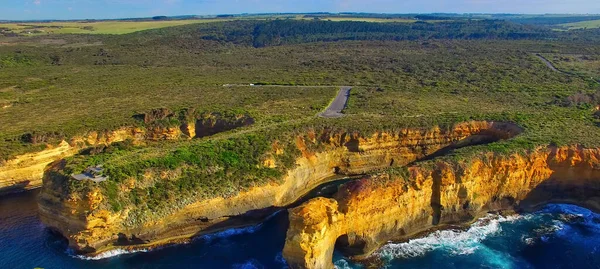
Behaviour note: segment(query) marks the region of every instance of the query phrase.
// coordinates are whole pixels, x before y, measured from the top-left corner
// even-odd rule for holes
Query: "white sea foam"
[[[278,211],[265,218],[265,220],[261,223],[256,225],[240,228],[236,228],[228,229],[220,232],[204,235],[197,238],[202,239],[208,241],[206,242],[210,242],[213,240],[226,238],[237,235],[254,233],[260,230],[266,222],[273,218],[282,211]]]
[[[481,219],[475,223],[467,230],[445,230],[437,231],[423,238],[415,239],[405,243],[391,243],[386,245],[374,255],[379,255],[381,258],[389,260],[399,258],[413,258],[422,256],[436,249],[445,249],[453,255],[466,255],[474,253],[480,246],[480,242],[490,236],[499,233],[502,229],[500,224],[504,222],[512,222],[524,218],[523,216],[512,216],[506,217],[495,215],[490,215]]]
[[[423,256],[432,251],[439,249],[443,249],[452,255],[468,255],[480,251],[486,252],[486,256],[493,257],[497,259],[495,264],[500,268],[510,267],[510,262],[503,255],[497,255],[490,249],[488,249],[480,243],[487,238],[496,235],[502,231],[501,223],[523,220],[531,220],[534,218],[539,218],[539,215],[533,214],[504,217],[496,215],[489,215],[473,224],[468,230],[449,230],[437,231],[425,237],[398,244],[392,243],[386,245],[375,254],[384,259],[389,260],[401,258],[414,258]],[[520,239],[527,245],[531,245],[535,244],[537,240],[547,241],[551,235],[566,236],[570,236],[569,226],[565,224],[565,221],[570,221],[574,216],[581,217],[581,221],[589,227],[600,229],[597,219],[600,219],[600,214],[595,213],[587,209],[575,206],[562,204],[553,204],[548,206],[538,213],[550,213],[561,212],[566,215],[560,220],[552,220],[550,225],[535,229],[536,237],[524,236]]]
[[[535,243],[535,238],[527,237],[522,237],[522,241],[527,245],[534,245]]]
[[[204,235],[199,237],[193,240],[204,240],[205,243],[209,243],[213,241],[218,239],[222,239],[237,235],[253,233],[260,229],[262,225],[260,224],[254,226],[239,228],[228,229],[223,231],[211,234]],[[118,256],[127,254],[131,254],[143,252],[148,252],[151,250],[142,248],[142,249],[127,250],[125,249],[116,249],[104,252],[100,254],[95,256],[75,255],[73,250],[69,249],[68,248],[67,253],[71,256],[79,259],[88,260],[99,260],[106,259]],[[160,248],[154,248],[152,250],[162,249]]]
[[[107,251],[95,256],[75,255],[73,250],[69,249],[68,248],[67,252],[70,256],[76,258],[84,260],[99,260],[106,259],[122,255],[137,253],[143,252],[147,252],[150,250],[146,249],[137,249],[133,250],[117,249]]]
[[[335,261],[334,266],[337,269],[352,269],[352,268],[349,263],[345,260],[344,259],[340,259],[340,260]]]
[[[146,249],[142,248],[140,249],[129,250],[123,249],[116,249],[104,252],[98,255],[94,256],[76,255],[72,249],[67,249],[66,253],[72,257],[85,260],[99,260],[106,259],[122,255],[138,253],[143,252],[148,252],[152,250],[162,249],[160,248]],[[197,238],[203,240],[208,243],[212,242],[213,240],[226,238],[237,235],[254,233],[263,227],[262,223],[257,225],[241,228],[234,228],[211,234],[204,235]],[[282,211],[277,211],[271,215],[266,218],[264,222],[269,220]]]
[[[198,239],[202,239],[206,242],[211,242],[214,240],[218,239],[222,239],[238,235],[254,233],[262,228],[262,224],[257,224],[259,225],[249,226],[250,227],[236,228],[228,229],[223,231],[205,235],[198,237]]]
[[[253,233],[260,229],[262,225],[258,225],[242,228],[238,228],[230,229],[219,232],[198,237],[198,239],[205,240],[206,243],[209,243],[217,239],[221,239],[237,235]],[[95,256],[75,255],[74,256],[73,252],[70,248],[67,252],[70,256],[81,259],[86,260],[99,260],[106,259],[122,255],[128,254],[132,254],[142,252],[149,252],[149,249],[137,249],[133,250],[117,249],[107,251]],[[151,250],[156,250],[161,248],[155,248]]]

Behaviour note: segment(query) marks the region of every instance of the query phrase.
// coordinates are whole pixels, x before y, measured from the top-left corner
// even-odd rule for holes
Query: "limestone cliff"
[[[363,257],[390,240],[402,240],[421,232],[448,224],[462,224],[467,223],[490,211],[509,209],[532,210],[545,203],[556,202],[577,204],[600,211],[600,149],[586,149],[576,146],[560,148],[541,148],[527,153],[505,156],[492,153],[480,154],[466,161],[442,161],[409,167],[406,175],[383,173],[377,176],[349,183],[340,188],[334,199],[316,198],[290,211],[290,225],[283,254],[292,268],[333,268],[332,253],[336,245],[350,256]]]
[[[43,222],[63,234],[69,241],[71,247],[77,251],[93,255],[116,248],[129,247],[135,248],[148,247],[183,241],[194,236],[234,227],[252,224],[261,220],[276,208],[286,207],[315,187],[337,176],[358,175],[393,166],[405,165],[451,148],[495,141],[512,137],[520,132],[519,128],[511,124],[487,122],[470,122],[457,125],[451,128],[405,129],[394,131],[383,131],[367,136],[339,131],[326,131],[312,132],[295,138],[295,143],[300,153],[293,168],[289,170],[280,181],[270,183],[265,186],[255,187],[232,196],[198,200],[188,204],[160,219],[149,219],[141,223],[135,223],[130,220],[129,213],[131,209],[127,207],[115,212],[98,207],[106,198],[93,188],[86,193],[70,193],[60,189],[57,178],[52,175],[61,172],[61,164],[57,162],[44,178],[44,186],[40,196],[40,214]],[[272,152],[266,154],[264,165],[271,167],[277,164],[271,159],[282,153],[275,141]],[[118,187],[120,191],[126,194],[133,188],[125,184]]]
[[[46,145],[46,149],[38,152],[21,155],[6,161],[0,161],[0,194],[14,191],[31,189],[41,187],[44,170],[50,163],[73,155],[86,148],[101,145],[108,145],[130,139],[136,144],[145,143],[151,141],[158,141],[188,139],[206,136],[248,125],[253,124],[254,120],[248,115],[238,115],[231,119],[222,119],[219,114],[211,114],[198,120],[191,120],[179,126],[170,127],[152,124],[152,118],[146,120],[148,124],[146,127],[126,127],[111,131],[93,131],[64,140],[59,145]]]
[[[115,131],[105,132],[90,132],[82,136],[77,136],[68,141],[63,140],[58,146],[48,145],[46,149],[39,152],[26,154],[18,156],[10,160],[0,163],[0,193],[15,190],[31,189],[40,187],[42,183],[43,172],[47,165],[55,161],[75,154],[85,148],[98,145],[105,145],[130,139],[139,141],[144,139],[145,131],[138,128],[123,128]]]

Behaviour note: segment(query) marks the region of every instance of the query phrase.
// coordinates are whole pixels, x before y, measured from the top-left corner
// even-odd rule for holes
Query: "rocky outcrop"
[[[115,131],[97,132],[90,132],[83,136],[78,136],[73,138],[68,141],[63,140],[58,146],[47,145],[47,149],[38,152],[21,155],[9,160],[0,163],[0,194],[13,191],[26,190],[40,187],[42,184],[42,178],[47,165],[57,160],[73,155],[86,148],[99,145],[106,145],[130,139],[137,141],[145,140],[146,131],[139,128],[122,128]]]
[[[490,211],[503,210],[533,210],[544,204],[553,202],[577,204],[600,211],[600,149],[588,149],[575,146],[560,148],[541,148],[530,152],[506,156],[493,153],[479,154],[466,161],[439,161],[408,167],[408,173],[383,173],[372,178],[367,178],[343,185],[333,199],[317,198],[289,211],[290,225],[283,254],[291,268],[333,268],[332,256],[335,245],[349,256],[363,258],[390,240],[404,240],[418,233],[452,224],[465,224]]]
[[[154,125],[160,128],[166,128],[165,125],[169,126],[174,133],[176,125],[180,132],[190,138],[200,138],[210,136],[219,133],[254,124],[255,120],[248,113],[227,111],[225,112],[199,112],[192,108],[186,108],[176,112],[170,110],[166,108],[158,108],[140,114],[134,115],[134,118],[142,122],[147,125]]]
[[[37,153],[21,155],[16,158],[6,162],[2,163],[0,173],[0,193],[26,189],[31,189],[41,186],[41,181],[44,170],[45,167],[50,163],[65,156],[72,154],[71,146],[65,141],[63,141],[58,146],[49,148]]]
[[[251,125],[255,122],[253,118],[246,114],[241,114],[229,117],[225,117],[218,113],[213,113],[203,116],[195,122],[192,127],[194,135],[193,137],[198,138],[210,136],[214,134],[231,130],[241,127]]]
[[[488,122],[470,122],[443,129],[438,127],[429,129],[403,129],[395,131],[381,131],[369,136],[339,131],[310,132],[295,138],[295,143],[300,153],[295,166],[287,172],[281,180],[267,185],[252,188],[229,197],[219,197],[195,201],[165,217],[137,223],[130,222],[128,207],[115,212],[100,208],[99,204],[106,198],[94,188],[82,193],[69,193],[61,190],[57,181],[65,179],[54,175],[61,172],[61,164],[57,163],[46,174],[39,202],[42,221],[68,238],[71,247],[78,252],[93,255],[116,248],[144,248],[184,241],[197,235],[218,231],[224,229],[252,224],[261,221],[276,209],[288,206],[315,187],[336,177],[362,174],[393,166],[402,166],[434,155],[448,149],[510,138],[522,131],[512,124]],[[273,167],[277,164],[268,157],[283,154],[275,141],[272,152],[266,153],[265,166]],[[131,190],[131,186],[121,185],[120,191],[126,193]]]
[[[23,190],[27,190],[41,187],[44,170],[50,163],[76,154],[82,150],[91,147],[110,144],[127,140],[132,140],[135,145],[151,141],[159,141],[198,138],[253,124],[255,120],[247,115],[238,115],[230,119],[222,119],[219,114],[211,114],[199,120],[177,126],[164,126],[155,122],[176,115],[166,109],[157,109],[140,116],[148,126],[144,127],[126,127],[111,131],[99,132],[95,131],[63,141],[56,145],[46,145],[47,149],[38,152],[21,155],[6,161],[0,161],[0,194]]]
[[[190,121],[181,125],[181,131],[190,138],[200,138],[210,136],[219,133],[254,124],[255,120],[248,115],[242,114],[227,118],[217,113],[205,115],[199,119]]]

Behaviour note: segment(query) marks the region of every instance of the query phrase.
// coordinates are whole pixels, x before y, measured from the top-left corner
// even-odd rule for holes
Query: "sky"
[[[32,20],[55,19],[100,19],[146,17],[162,15],[205,15],[249,13],[304,12],[364,12],[387,13],[431,13],[436,12],[459,13],[525,13],[532,14],[559,13],[600,14],[600,0],[0,0],[0,20]]]

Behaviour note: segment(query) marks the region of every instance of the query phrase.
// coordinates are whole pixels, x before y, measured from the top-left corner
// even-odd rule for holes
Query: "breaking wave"
[[[228,229],[223,231],[205,235],[200,236],[190,241],[195,241],[202,240],[206,243],[210,243],[214,241],[214,240],[223,239],[230,237],[239,235],[255,233],[263,227],[263,223],[271,219],[282,211],[277,211],[271,215],[266,218],[262,223],[252,226],[237,228]],[[176,246],[178,244],[174,244],[150,249],[146,248],[135,249],[131,250],[125,249],[116,249],[104,252],[98,255],[94,256],[76,255],[72,249],[67,249],[66,252],[69,256],[80,259],[85,260],[101,260],[115,257],[123,255],[138,253],[143,253],[157,250],[162,249],[166,247],[172,246]]]
[[[99,260],[111,258],[123,255],[130,254],[147,252],[150,250],[146,249],[138,249],[132,250],[120,249],[116,249],[104,252],[98,255],[94,256],[76,255],[72,249],[68,249],[66,252],[69,256],[83,260]]]
[[[337,269],[352,269],[352,268],[349,263],[349,262],[343,259],[341,259],[336,261],[335,260],[334,267]]]
[[[115,257],[123,255],[138,253],[143,253],[157,250],[162,249],[170,246],[157,247],[159,248],[145,249],[143,248],[130,250],[124,249],[116,249],[104,252],[96,256],[76,255],[72,249],[66,250],[67,254],[75,258],[86,260],[101,260]],[[238,235],[248,234],[253,233],[259,230],[263,226],[260,224],[258,225],[241,228],[234,228],[211,234],[204,235],[194,239],[192,241],[202,240],[206,243],[210,243],[218,239],[222,239]],[[177,246],[175,244],[171,246]]]
[[[411,240],[404,243],[391,243],[386,245],[374,254],[385,260],[389,260],[401,258],[407,259],[419,257],[437,249],[443,249],[447,251],[452,255],[466,255],[474,253],[480,246],[480,242],[490,236],[498,234],[502,229],[500,224],[504,222],[514,222],[526,216],[511,216],[507,217],[490,214],[474,223],[468,230],[443,230],[437,231],[425,237]]]
[[[262,224],[257,224],[259,225],[249,226],[250,227],[236,228],[228,229],[223,231],[205,235],[203,235],[195,239],[196,240],[203,240],[208,243],[209,243],[217,239],[221,239],[230,237],[238,235],[249,234],[254,233],[262,228]]]

